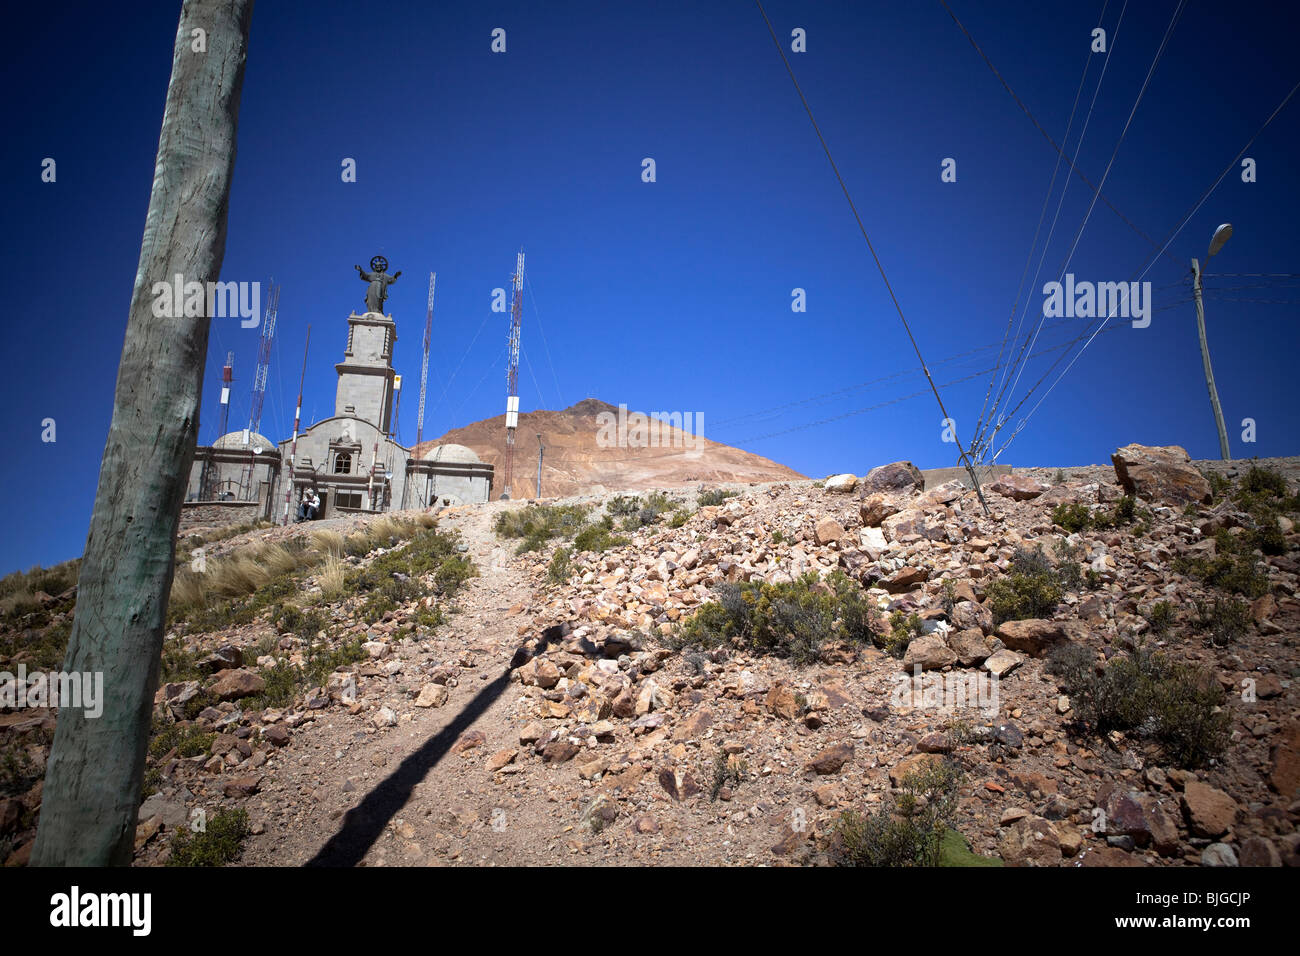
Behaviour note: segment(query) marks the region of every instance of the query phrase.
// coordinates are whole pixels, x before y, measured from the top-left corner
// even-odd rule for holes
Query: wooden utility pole
[[[171,584],[180,509],[196,445],[199,405],[209,333],[209,316],[186,317],[179,302],[161,318],[154,313],[156,283],[217,281],[224,255],[229,193],[235,158],[237,120],[253,5],[252,0],[183,0],[176,38],[150,199],[114,397],[114,403],[78,585],[77,605],[63,670],[103,674],[103,712],[96,719],[70,707],[61,710],[46,773],[38,832],[31,861],[35,866],[125,865],[131,863],[145,758]]]

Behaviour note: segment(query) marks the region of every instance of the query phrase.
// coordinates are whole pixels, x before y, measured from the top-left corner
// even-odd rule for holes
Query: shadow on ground
[[[358,865],[378,840],[389,823],[409,800],[414,789],[447,753],[455,742],[508,688],[512,671],[569,633],[569,625],[561,624],[545,629],[534,648],[517,650],[506,670],[497,678],[480,690],[454,720],[401,762],[396,770],[370,791],[362,801],[344,816],[341,829],[304,865],[310,867],[342,867]]]

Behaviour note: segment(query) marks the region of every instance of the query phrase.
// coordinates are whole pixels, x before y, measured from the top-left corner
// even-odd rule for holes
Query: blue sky
[[[507,285],[520,246],[528,254],[520,386],[522,409],[564,407],[591,395],[636,410],[702,412],[705,434],[819,476],[907,457],[925,468],[955,463],[931,394],[859,412],[927,389],[903,329],[757,9],[751,2],[383,4],[261,2],[254,12],[222,279],[281,283],[279,319],[261,430],[275,440],[289,434],[306,328],[312,325],[304,417],[328,417],[350,309],[361,309],[364,287],[352,268],[381,253],[403,274],[386,303],[399,325],[395,363],[406,384],[398,437],[413,443],[428,271],[439,272],[425,436],[503,412],[507,320],[490,312],[492,289]],[[179,4],[139,2],[106,17],[97,5],[16,7],[6,58],[1,242],[13,285],[0,399],[13,441],[1,466],[10,501],[0,571],[79,555],[93,500],[153,169]],[[769,2],[766,9],[788,52],[792,28],[807,30],[807,52],[788,54],[964,442],[973,432],[1057,158],[938,3]],[[1144,277],[1154,285],[1152,325],[1100,334],[1044,400],[1000,460],[1017,465],[1096,464],[1127,441],[1184,445],[1195,458],[1218,456],[1185,274],[1219,222],[1232,221],[1236,234],[1207,270],[1209,337],[1234,456],[1300,452],[1291,385],[1295,372],[1299,184],[1294,174],[1300,104],[1293,100],[1252,146],[1257,182],[1231,171]],[[1274,5],[1187,3],[1110,170],[1103,192],[1149,236],[1166,238],[1297,81],[1293,29]],[[1072,154],[1106,56],[1088,52],[1102,3],[949,2],[1040,123]],[[1104,20],[1112,50],[1077,163],[1099,182],[1178,1],[1136,2],[1109,1]],[[1081,281],[1127,281],[1153,248],[1098,202],[1068,268]],[[236,353],[231,428],[246,424],[259,331],[213,320],[199,439],[216,437],[220,367],[228,349]],[[1071,176],[1027,316],[1032,326],[1093,196]],[[1031,360],[1006,408],[1020,400],[1059,352]],[[1084,329],[1077,319],[1043,332],[1035,348],[1063,344]],[[1064,135],[1086,60],[1089,68],[1069,139]],[[1050,225],[1067,174],[1063,167],[1046,210]],[[357,160],[357,183],[341,182],[343,158]],[[41,183],[43,158],[57,160],[57,182]],[[1021,420],[1055,378],[1054,372],[1011,421]],[[41,442],[42,419],[56,419],[57,442]],[[940,182],[941,162],[956,159],[957,182]],[[506,29],[507,52],[490,52],[495,27]],[[657,182],[641,182],[643,158],[655,159]],[[805,289],[807,312],[791,311],[792,289]],[[1256,420],[1256,443],[1240,441],[1246,417]]]

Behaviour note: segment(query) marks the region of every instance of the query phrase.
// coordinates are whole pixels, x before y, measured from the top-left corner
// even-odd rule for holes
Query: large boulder
[[[920,490],[924,488],[924,479],[920,471],[909,461],[899,461],[873,468],[862,481],[860,488],[863,494],[874,492],[894,492]]]
[[[1083,637],[1083,627],[1075,622],[1043,619],[1029,619],[1014,621],[1007,621],[998,626],[996,633],[1008,648],[1037,657],[1043,655],[1054,647]]]
[[[919,667],[923,670],[938,670],[957,663],[958,655],[946,645],[942,639],[936,635],[922,635],[909,643],[903,662],[904,669],[911,672],[914,667]]]
[[[853,492],[857,485],[858,480],[856,475],[846,473],[832,476],[826,479],[824,487],[828,492],[841,493],[849,493]]]
[[[1003,834],[999,847],[999,854],[1008,865],[1015,866],[1032,866],[1039,867],[1060,865],[1062,858],[1059,835],[1052,823],[1045,819],[1031,814],[1015,821]]]
[[[1153,447],[1136,444],[1129,444],[1117,450],[1111,457],[1118,481],[1127,494],[1139,496],[1149,501],[1183,504],[1190,502],[1208,503],[1212,497],[1209,483],[1191,463],[1188,453],[1180,446]]]
[[[898,513],[900,509],[894,501],[882,493],[873,493],[862,500],[859,506],[860,516],[865,527],[879,527],[886,518]]]
[[[1182,801],[1189,828],[1194,835],[1203,837],[1216,838],[1226,833],[1234,825],[1239,809],[1235,799],[1228,794],[1198,780],[1189,780],[1185,786]]]
[[[1001,476],[988,486],[992,491],[1017,501],[1029,500],[1038,497],[1051,488],[1049,484],[1026,475],[1018,475],[1011,474]]]

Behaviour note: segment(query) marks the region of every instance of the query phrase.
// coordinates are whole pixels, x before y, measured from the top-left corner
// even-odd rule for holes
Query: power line
[[[1007,340],[1011,332],[1012,323],[1018,309],[1030,263],[1032,262],[1034,249],[1037,247],[1038,239],[1050,199],[1055,187],[1055,183],[1059,172],[1062,156],[1058,155],[1054,165],[1051,179],[1041,207],[1040,213],[1033,238],[1027,254],[1017,290],[1008,318],[997,360],[1001,364]],[[1063,139],[1068,142],[1069,134],[1072,127],[1078,104],[1091,64],[1091,52],[1085,60],[1085,64],[1076,93]],[[973,434],[972,443],[973,449],[978,446],[982,425],[992,391],[996,375],[990,379]],[[1098,21],[1104,21],[1105,12],[1108,6],[1109,0],[1105,1]],[[1044,253],[1050,244],[1051,234],[1050,230],[1044,246]],[[1016,335],[1018,339],[1020,326],[1018,324]],[[1080,146],[1084,137],[1081,133]],[[1060,204],[1056,213],[1059,217]],[[1056,220],[1054,216],[1053,225],[1054,230]],[[1106,56],[1109,61],[1109,51]],[[1065,194],[1063,189],[1062,200]],[[1084,131],[1086,135],[1086,124]]]
[[[1138,279],[1146,274],[1154,263],[1154,257],[1166,253],[1167,248],[1213,192],[1257,139],[1286,106],[1300,88],[1300,81],[1293,87],[1220,174],[1186,213],[1182,219],[1168,235],[1153,255],[1149,255],[1143,264],[1148,263]],[[1055,386],[1070,369],[1113,315],[1107,316],[1087,340],[1076,355],[1048,389],[994,457],[994,461],[1007,448]],[[1010,414],[1014,415],[1044,379],[1040,379],[1021,400]]]
[[[855,205],[794,73],[782,46],[760,0],[754,0],[768,28],[774,44],[785,66],[851,210],[901,321],[945,421],[949,418],[938,389],[931,376],[910,327]],[[967,467],[986,514],[988,509],[973,469],[968,462]],[[959,452],[959,461],[967,458],[959,439],[955,441]]]
[[[1063,279],[1094,209],[1101,189],[1105,185],[1119,150],[1165,50],[1169,39],[1181,18],[1185,5],[1185,0],[1179,0],[1146,76],[1115,145],[1095,194],[1076,233],[1059,272],[1058,282]],[[1023,365],[1017,370],[1009,390],[1013,395],[1023,370]],[[1039,323],[1029,344],[1030,349],[1044,320],[1040,316]],[[990,442],[996,438],[997,432],[996,428],[990,438]],[[999,402],[995,403],[993,415],[1002,399],[999,395]]]
[[[534,310],[534,316],[543,344],[548,364],[552,373],[553,380],[556,388],[557,403],[556,407],[558,411],[563,404],[563,398],[557,375],[552,361],[548,343],[543,329],[539,310],[536,303],[530,276],[526,273],[525,282]],[[539,398],[541,393],[539,388]]]
[[[1145,232],[1126,216],[1106,197],[1099,190],[1075,164],[1065,156],[1063,151],[1010,86],[962,22],[958,19],[946,0],[939,1],[998,80],[1048,143],[1070,164],[1071,168],[1090,189],[1099,196],[1102,202],[1139,236],[1152,245],[1158,245]]]
[[[1127,0],[1125,0],[1103,63],[1103,67],[1093,94],[1085,122],[1075,147],[1073,165],[1077,162],[1095,107],[1108,67],[1110,58],[1119,37],[1123,19],[1127,6]],[[1042,249],[1032,282],[1029,287],[1032,290],[1037,288],[1038,279],[1058,223],[1070,182],[1067,178],[1058,201],[1049,232]],[[997,395],[994,399],[992,407],[988,409],[988,421],[992,420],[1005,397],[1010,369],[1004,366]],[[973,446],[977,446],[982,443],[987,425],[984,408],[982,407],[972,442]],[[1015,362],[1010,363],[1011,368],[1017,368],[1020,360],[1028,349],[1032,347],[1032,340],[1027,339]],[[1017,325],[1014,341],[1019,339],[1021,329],[1024,323],[1024,319],[1029,307],[1029,300],[1026,299],[1025,310],[1021,312],[1021,320]],[[1021,285],[1018,289],[1016,299],[1013,305],[1013,314],[1018,307],[1024,278],[1022,273]],[[1053,177],[1053,187],[1056,177],[1056,171],[1059,167],[1061,159],[1065,158],[1063,153],[1058,155],[1054,168]],[[1076,107],[1087,71],[1086,65],[1075,100]],[[1068,143],[1070,124],[1067,124],[1066,132],[1062,141]],[[1015,384],[1019,379],[1019,370],[1010,387],[1014,391]],[[1026,264],[1027,272],[1028,262],[1032,260],[1033,248],[1032,245]],[[1051,193],[1051,187],[1045,199],[1044,210]],[[1104,22],[1105,6],[1099,19]],[[1094,194],[1093,205],[1099,193],[1099,189]],[[1074,107],[1072,107],[1071,118],[1071,124],[1074,114]],[[992,388],[993,378],[990,378],[990,391]],[[1041,315],[1038,323],[1040,329],[1042,322]],[[1088,55],[1090,63],[1092,54],[1090,50]],[[1001,352],[998,360],[1001,362]],[[1008,330],[1011,325],[1008,321]]]

